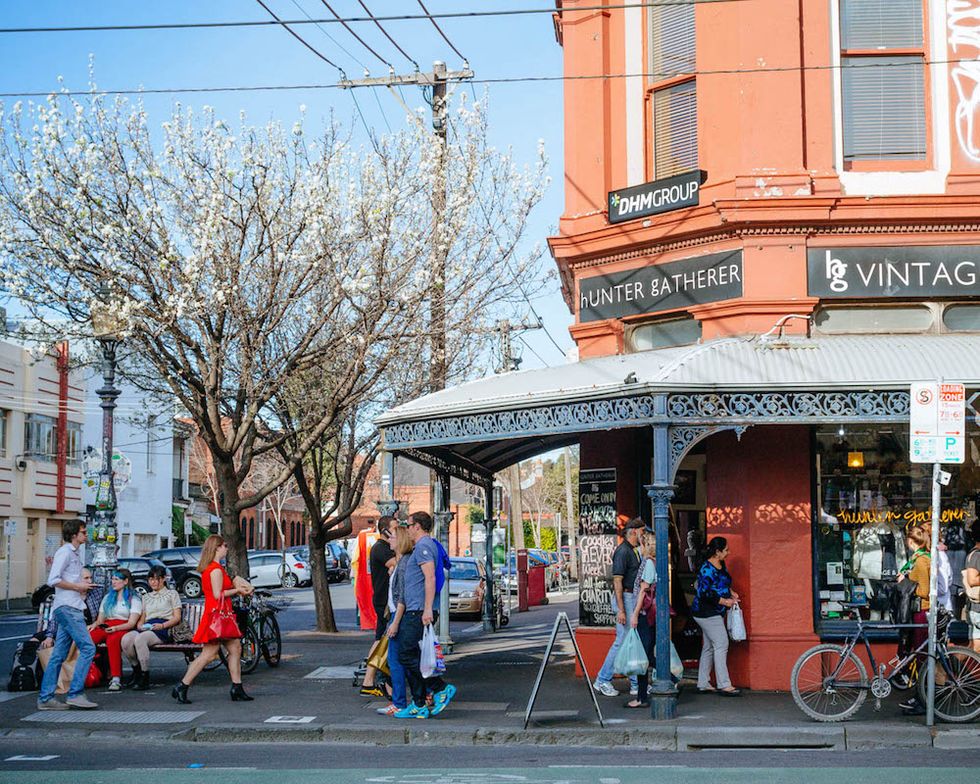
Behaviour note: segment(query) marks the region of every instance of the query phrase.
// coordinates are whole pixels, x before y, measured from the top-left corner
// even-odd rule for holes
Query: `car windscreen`
[[[449,576],[451,580],[476,580],[480,579],[480,574],[478,568],[475,563],[467,562],[452,562]]]

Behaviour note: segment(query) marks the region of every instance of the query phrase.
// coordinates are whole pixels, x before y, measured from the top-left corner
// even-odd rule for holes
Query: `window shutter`
[[[653,110],[654,114],[654,157],[655,177],[659,179],[698,169],[697,140],[696,84],[694,80],[654,92]]]
[[[923,42],[923,11],[922,0],[841,0],[842,45],[845,50],[908,47],[921,47]]]
[[[926,156],[926,140],[924,90],[924,65],[921,57],[842,57],[844,160],[878,159],[901,160],[924,160]]]
[[[695,53],[695,7],[693,3],[682,5],[656,6],[650,7],[651,31],[650,44],[652,81],[659,81],[679,74],[692,73],[696,70]]]

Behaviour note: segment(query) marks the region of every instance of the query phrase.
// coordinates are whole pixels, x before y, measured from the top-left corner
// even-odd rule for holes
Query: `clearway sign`
[[[910,459],[916,463],[963,463],[965,459],[965,387],[961,384],[933,383],[916,383],[911,385],[910,430]]]

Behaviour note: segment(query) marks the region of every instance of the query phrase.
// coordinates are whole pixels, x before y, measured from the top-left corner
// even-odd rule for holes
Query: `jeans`
[[[61,668],[69,653],[72,642],[77,646],[79,652],[68,693],[69,698],[84,694],[85,680],[96,653],[96,647],[89,634],[82,610],[61,605],[53,611],[52,616],[58,623],[58,630],[50,659],[43,676],[39,696],[39,702],[45,702],[52,699],[56,690]]]
[[[426,705],[426,691],[438,692],[445,688],[445,684],[440,677],[426,679],[422,677],[420,669],[421,652],[419,645],[423,635],[422,611],[406,611],[401,621],[397,636],[398,658],[404,670],[413,701],[418,708]],[[432,622],[436,622],[437,614]]]
[[[389,639],[387,657],[389,667],[392,692],[392,703],[399,709],[406,707],[408,703],[407,696],[405,670],[400,661],[398,641],[397,637]]]
[[[610,683],[615,674],[613,665],[617,653],[630,627],[629,620],[635,606],[635,598],[633,592],[624,592],[623,597],[627,624],[616,624],[615,631],[615,639],[596,678],[597,682]],[[630,676],[631,685],[635,684],[637,680],[635,676]],[[613,612],[617,612],[615,600],[613,598]]]
[[[651,666],[655,669],[655,629],[650,626],[647,619],[646,614],[641,611],[638,618],[637,631]],[[646,701],[648,693],[649,677],[649,669],[647,671],[637,676],[637,682],[638,690],[637,699],[642,702]]]
[[[727,653],[729,646],[729,638],[725,618],[719,614],[706,618],[694,617],[695,621],[701,629],[703,634],[703,645],[699,665],[697,688],[702,689],[710,688],[710,678],[713,667],[715,675],[715,681],[718,689],[730,689],[732,685],[727,667]]]

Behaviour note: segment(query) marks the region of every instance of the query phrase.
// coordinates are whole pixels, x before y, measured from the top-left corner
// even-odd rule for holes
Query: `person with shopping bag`
[[[440,546],[430,535],[433,528],[433,519],[428,513],[420,511],[409,515],[407,529],[414,544],[414,549],[407,562],[404,580],[404,609],[401,613],[396,639],[399,655],[412,696],[412,703],[392,714],[397,718],[426,718],[437,715],[446,708],[456,693],[455,686],[445,683],[437,673],[427,679],[421,669],[423,650],[420,646],[426,633],[426,627],[433,627],[437,617],[434,607],[434,601],[438,591],[437,569],[443,569],[444,560]],[[432,691],[432,708],[426,705],[426,690]],[[424,652],[428,656],[433,645],[428,645]]]
[[[254,699],[244,691],[241,681],[241,634],[231,602],[233,596],[251,594],[253,589],[247,581],[235,579],[234,583],[220,563],[227,556],[228,546],[222,536],[213,534],[204,543],[198,567],[205,596],[205,604],[200,623],[193,637],[193,642],[204,645],[201,653],[189,664],[184,676],[172,690],[172,697],[180,704],[190,704],[188,689],[195,679],[206,666],[218,656],[220,648],[224,646],[227,656],[227,669],[231,678],[231,701],[250,701]]]
[[[405,574],[414,545],[406,527],[399,524],[394,531],[394,548],[396,563],[390,578],[388,605],[391,620],[386,631],[387,647],[387,662],[391,687],[391,705],[376,710],[379,714],[392,717],[400,710],[406,709],[408,705],[405,670],[400,661],[397,638],[401,620],[405,611]]]
[[[697,688],[699,692],[711,692],[729,696],[737,696],[742,692],[732,685],[727,666],[727,656],[729,645],[729,634],[726,625],[726,613],[738,604],[739,595],[731,589],[732,579],[725,565],[729,550],[727,540],[720,536],[711,538],[707,545],[705,561],[699,569],[695,590],[696,594],[692,606],[692,614],[703,634],[703,643],[699,666]],[[716,686],[712,686],[710,682],[713,669]]]

